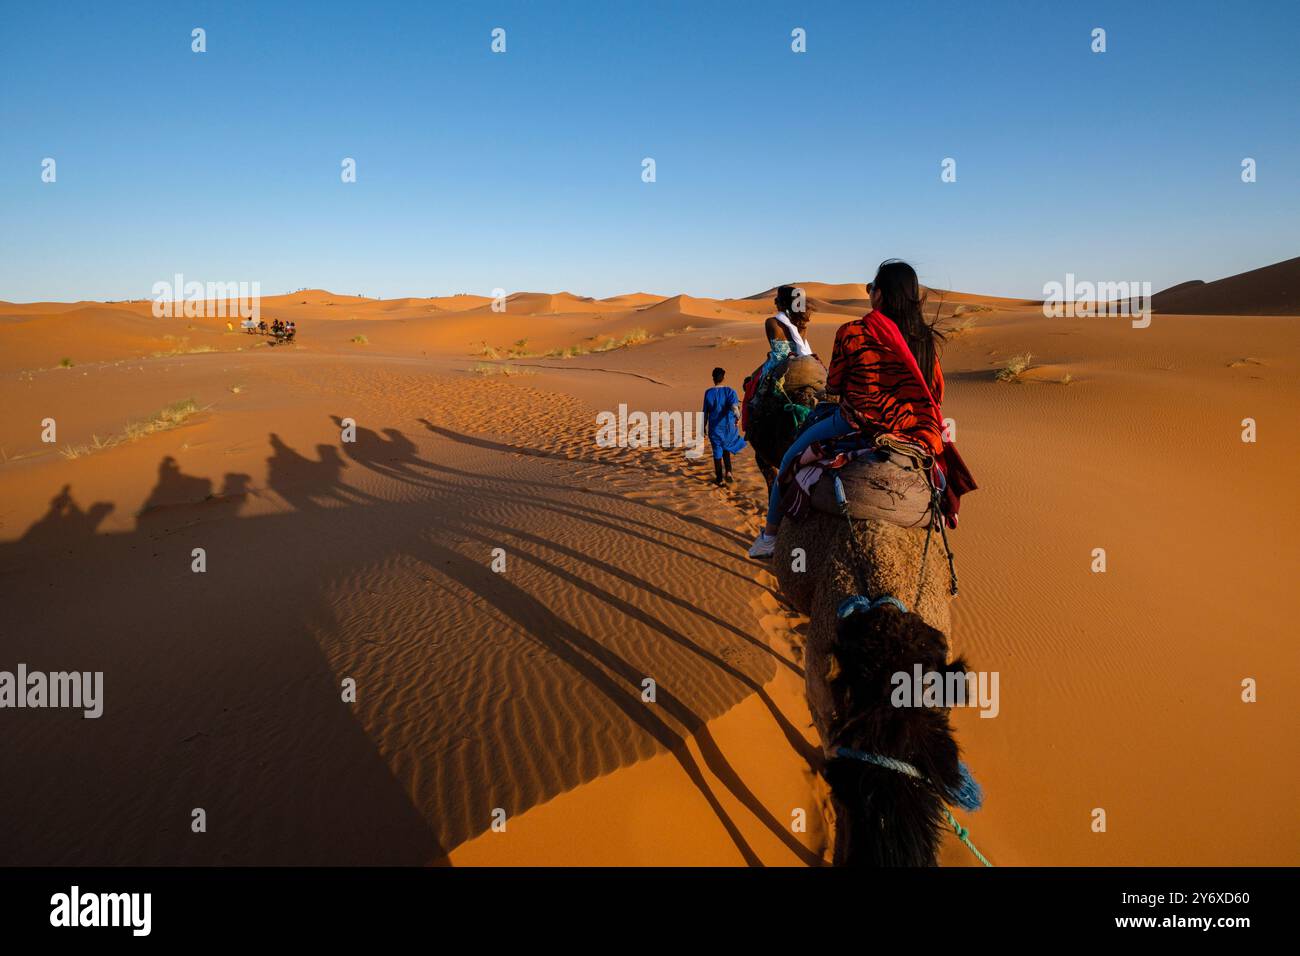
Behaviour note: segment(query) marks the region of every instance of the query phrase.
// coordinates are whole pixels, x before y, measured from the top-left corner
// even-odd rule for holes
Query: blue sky
[[[866,281],[882,257],[906,257],[930,284],[995,294],[1038,296],[1049,279],[1149,280],[1156,290],[1190,278],[1214,279],[1300,254],[1300,4],[1294,2],[658,3],[222,2],[6,4],[0,39],[0,299],[17,300],[138,297],[177,272],[201,281],[260,281],[264,295],[306,286],[389,297],[517,290],[748,295],[785,280]],[[1092,28],[1107,29],[1107,53],[1090,52]],[[208,53],[190,52],[192,28],[206,29]],[[357,160],[357,183],[339,181],[343,157]],[[57,160],[57,183],[40,182],[42,158]],[[1257,160],[1258,182],[1241,183],[1242,158]],[[506,54],[489,51],[493,27],[506,29]],[[790,51],[793,28],[807,30],[807,54]],[[957,182],[940,182],[940,161],[957,160]],[[641,182],[642,158],[656,159],[657,182]]]

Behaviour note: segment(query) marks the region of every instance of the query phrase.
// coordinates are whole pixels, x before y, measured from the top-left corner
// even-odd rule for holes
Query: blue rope
[[[973,812],[981,807],[983,799],[982,789],[965,763],[959,761],[960,782],[955,789],[940,790],[947,801],[965,810]],[[859,760],[921,780],[927,779],[913,765],[898,759],[838,746],[836,756]],[[902,601],[891,595],[884,595],[873,600],[861,595],[854,595],[841,602],[837,609],[837,618],[844,620],[857,613],[867,613],[882,605],[891,605],[906,614],[909,610]],[[969,831],[958,823],[945,806],[944,815],[961,842],[966,845],[983,865],[992,866],[969,839]],[[835,479],[837,499],[844,505],[843,489],[837,474]]]
[[[982,804],[983,793],[966,764],[959,761],[961,782],[955,790],[944,790],[948,801],[968,811],[978,810]],[[897,772],[916,779],[926,780],[919,770],[909,763],[894,758],[838,746],[835,752],[837,756],[854,759]],[[966,846],[986,868],[993,866],[975,846],[970,839],[969,830],[958,823],[948,808],[943,807],[945,818],[961,842]]]
[[[961,782],[955,790],[948,791],[949,801],[967,811],[976,811],[981,807],[983,799],[982,789],[975,780],[967,765],[959,761],[959,769],[961,776]]]
[[[848,507],[847,496],[840,476],[837,469],[833,477],[833,488],[837,504],[843,513],[848,514]]]
[[[917,779],[924,779],[922,775],[913,765],[897,759],[855,750],[839,746],[836,751],[837,756],[855,759],[898,772]]]
[[[891,595],[884,595],[873,600],[861,595],[854,595],[841,602],[837,609],[837,617],[842,620],[851,616],[856,613],[866,613],[883,605],[892,605],[903,613],[908,613],[908,608],[901,600]]]

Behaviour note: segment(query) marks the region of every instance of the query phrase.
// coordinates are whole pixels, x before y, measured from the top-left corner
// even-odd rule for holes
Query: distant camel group
[[[275,320],[269,325],[263,320],[255,320],[250,318],[243,321],[240,326],[241,330],[248,334],[270,335],[274,340],[271,345],[292,343],[296,336],[296,322]]]

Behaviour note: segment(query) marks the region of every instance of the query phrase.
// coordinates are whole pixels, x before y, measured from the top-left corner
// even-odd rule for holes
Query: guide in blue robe
[[[744,449],[746,444],[738,431],[736,418],[733,410],[740,400],[732,387],[721,385],[709,388],[704,395],[703,409],[708,437],[710,442],[713,458],[717,460],[723,457],[724,452],[735,454]]]

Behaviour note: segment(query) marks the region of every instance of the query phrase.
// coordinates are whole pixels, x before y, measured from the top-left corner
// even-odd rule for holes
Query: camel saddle
[[[842,486],[849,513],[853,518],[885,521],[905,528],[926,527],[930,522],[932,495],[929,474],[932,459],[918,449],[898,442],[881,440],[868,452],[837,469],[827,469],[812,490],[811,505],[815,510],[838,515],[843,509],[836,493],[835,482],[837,475]]]

